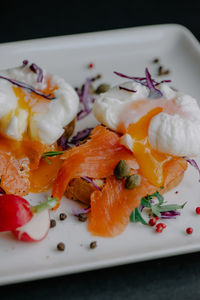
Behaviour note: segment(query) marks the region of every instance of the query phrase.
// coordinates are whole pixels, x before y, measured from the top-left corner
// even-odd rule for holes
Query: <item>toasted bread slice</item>
[[[73,200],[82,202],[88,205],[90,204],[90,196],[92,193],[96,188],[89,182],[82,178],[76,178],[71,180],[66,190],[65,195],[68,199],[72,199]],[[160,189],[159,191],[162,195],[163,194],[169,191],[179,185],[183,178],[184,174],[184,172],[181,174],[172,181],[170,181],[164,189]],[[104,186],[104,180],[98,179],[94,179],[94,183],[101,188]]]
[[[75,128],[76,122],[76,118],[74,118],[69,124],[64,127],[64,131],[63,136],[67,138],[68,139],[73,133]]]

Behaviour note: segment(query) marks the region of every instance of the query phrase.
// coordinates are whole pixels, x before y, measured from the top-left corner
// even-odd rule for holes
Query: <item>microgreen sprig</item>
[[[56,156],[61,155],[65,152],[63,151],[47,151],[49,152],[44,152],[42,156],[43,159],[49,164],[51,164],[50,160],[46,157],[52,157]]]
[[[157,191],[156,192],[152,194],[142,198],[141,201],[141,205],[143,209],[144,207],[149,209],[152,215],[154,215],[160,218],[162,217],[162,214],[160,213],[166,212],[175,211],[179,209],[183,209],[186,204],[186,201],[185,203],[181,205],[175,204],[163,205],[164,201],[164,197]],[[130,221],[133,222],[140,222],[145,225],[149,225],[148,224],[145,220],[142,215],[142,213],[139,207],[138,207],[131,213],[130,217]],[[158,201],[158,203],[154,204],[153,200],[151,199],[156,198]]]

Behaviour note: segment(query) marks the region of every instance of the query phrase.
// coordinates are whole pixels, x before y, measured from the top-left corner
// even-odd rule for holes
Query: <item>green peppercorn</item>
[[[100,84],[97,88],[95,92],[97,94],[99,94],[107,92],[109,90],[110,86],[109,84]]]
[[[140,175],[136,174],[134,175],[132,175],[126,178],[125,184],[125,188],[128,189],[133,189],[139,186],[141,182],[141,178]]]
[[[114,170],[114,174],[117,179],[123,179],[123,178],[128,176],[130,172],[130,168],[128,164],[127,164],[125,160],[120,160],[118,164],[116,166]]]

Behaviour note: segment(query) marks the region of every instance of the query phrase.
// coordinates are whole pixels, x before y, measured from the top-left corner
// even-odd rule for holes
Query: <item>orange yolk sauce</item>
[[[63,160],[58,156],[48,158],[49,162],[48,164],[42,157],[43,153],[49,151],[55,151],[60,150],[56,143],[52,145],[46,145],[38,141],[31,140],[27,133],[25,133],[22,141],[13,140],[2,134],[0,134],[0,154],[1,158],[0,167],[0,171],[1,185],[6,193],[13,193],[16,189],[14,189],[13,184],[18,184],[17,190],[19,195],[23,196],[29,192],[39,193],[48,190],[52,185],[62,164]],[[32,107],[41,101],[45,102],[50,101],[41,96],[31,93],[29,94],[20,87],[13,86],[13,89],[18,99],[18,107],[27,110],[30,118]],[[42,91],[44,94],[48,94],[52,93],[54,97],[54,92],[57,88],[56,86],[52,88],[49,81],[46,89]],[[9,165],[9,174],[10,183],[8,184],[5,177],[8,176],[7,170]],[[15,180],[17,176],[24,178],[24,181]],[[27,182],[28,179],[28,188],[23,187],[23,183]],[[10,163],[14,165],[10,167]]]
[[[137,122],[128,124],[128,126],[125,126],[125,120],[121,123],[119,127],[119,131],[129,134],[133,140],[133,146],[132,150],[137,161],[139,165],[141,174],[152,184],[158,187],[164,186],[165,178],[165,169],[170,161],[176,160],[176,157],[168,154],[162,153],[152,148],[149,142],[148,137],[148,129],[152,118],[163,111],[174,114],[173,113],[178,112],[178,107],[174,107],[170,110],[169,101],[165,102],[165,99],[159,100],[145,100],[137,101],[131,104],[131,108],[129,105],[129,109],[132,108],[138,115],[142,115]],[[146,110],[146,113],[142,112],[145,106]]]

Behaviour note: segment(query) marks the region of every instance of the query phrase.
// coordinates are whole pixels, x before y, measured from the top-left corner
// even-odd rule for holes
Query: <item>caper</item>
[[[105,92],[109,90],[110,86],[109,84],[100,84],[97,88],[95,92],[97,94],[105,93]]]
[[[116,166],[114,170],[114,174],[116,178],[121,179],[128,176],[130,172],[130,168],[128,164],[127,164],[125,160],[120,160],[118,164]]]
[[[128,189],[133,189],[139,186],[141,182],[141,178],[140,175],[136,174],[134,175],[132,175],[126,178],[125,184],[125,188]]]

